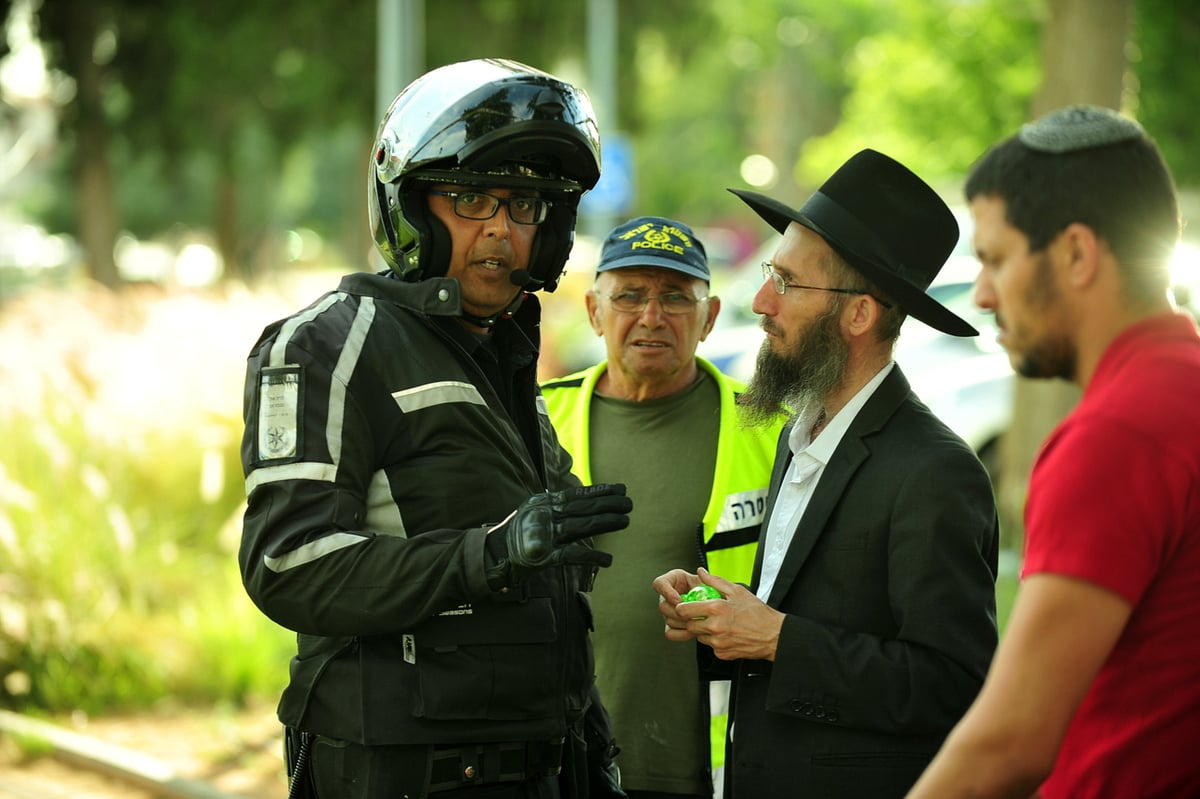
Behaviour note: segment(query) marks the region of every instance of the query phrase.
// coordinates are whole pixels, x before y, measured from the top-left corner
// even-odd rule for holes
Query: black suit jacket
[[[735,662],[725,799],[766,799],[786,796],[825,799],[903,797],[978,693],[997,642],[994,593],[998,547],[998,523],[990,480],[973,451],[918,400],[897,365],[852,422],[820,478],[782,564],[767,604],[786,613],[774,661]],[[791,457],[788,426],[781,435],[768,502],[768,519]],[[753,581],[758,586],[765,546],[760,546]]]

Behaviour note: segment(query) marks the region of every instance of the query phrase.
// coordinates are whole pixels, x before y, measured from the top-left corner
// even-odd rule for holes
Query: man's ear
[[[1081,223],[1072,223],[1063,229],[1049,248],[1059,262],[1065,265],[1064,276],[1069,286],[1077,288],[1084,288],[1094,283],[1098,276],[1100,259],[1104,245],[1098,238],[1094,230],[1090,227]]]
[[[603,336],[603,330],[601,325],[599,304],[594,289],[589,291],[585,295],[585,302],[588,314],[589,324],[597,336]]]
[[[875,299],[868,295],[850,295],[853,299],[844,305],[841,317],[844,330],[851,336],[861,336],[871,331],[877,326],[883,307]]]
[[[718,317],[720,310],[720,298],[716,296],[710,296],[707,302],[707,315],[704,327],[699,341],[704,341],[712,330]]]

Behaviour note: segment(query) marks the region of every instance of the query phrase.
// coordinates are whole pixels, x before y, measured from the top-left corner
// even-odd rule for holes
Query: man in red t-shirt
[[[1025,377],[1070,379],[1084,391],[1079,405],[1045,442],[1033,470],[1026,509],[1026,549],[1022,588],[982,692],[911,793],[909,799],[959,797],[1131,797],[1171,799],[1200,796],[1200,759],[1191,752],[1200,737],[1200,399],[1200,335],[1192,318],[1177,313],[1169,299],[1169,260],[1180,231],[1174,184],[1156,146],[1137,123],[1106,109],[1078,106],[1054,112],[992,148],[973,169],[965,187],[975,224],[974,245],[982,265],[974,296],[979,306],[993,311],[1013,368]]]

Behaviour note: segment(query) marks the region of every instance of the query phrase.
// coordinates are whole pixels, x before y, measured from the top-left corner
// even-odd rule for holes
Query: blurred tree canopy
[[[1200,105],[1200,72],[1194,66],[1200,47],[1200,3],[1179,3],[1175,0],[1136,0],[1133,5],[1135,30],[1129,48],[1131,70],[1127,80],[1128,103],[1138,118],[1155,137],[1180,186],[1194,188],[1200,185],[1200,158],[1197,154],[1195,112]]]
[[[320,208],[311,179],[285,184],[300,146],[334,139],[349,126],[361,140],[356,122],[373,98],[374,54],[361,43],[371,40],[368,14],[342,15],[333,7],[265,0],[251,4],[220,0],[196,4],[150,4],[127,0],[58,0],[43,3],[38,12],[39,32],[49,50],[50,63],[70,75],[76,84],[75,98],[64,108],[61,168],[72,170],[76,202],[61,196],[47,210],[64,229],[85,228],[85,219],[99,208],[115,209],[115,224],[141,238],[189,227],[212,230],[228,264],[251,265],[257,248],[278,226],[293,224]],[[343,184],[334,184],[332,197],[346,195]]]
[[[369,253],[363,191],[365,159],[375,127],[376,0],[318,4],[210,0],[205,3],[145,3],[138,0],[42,0],[33,10],[50,67],[73,81],[74,91],[61,110],[60,140],[46,158],[54,189],[32,196],[27,208],[53,229],[75,233],[87,249],[91,274],[109,285],[117,280],[102,251],[121,230],[146,239],[208,231],[224,257],[227,274],[249,278],[279,265],[283,232],[304,225],[335,244],[356,267]],[[700,225],[730,222],[740,211],[723,188],[742,185],[741,161],[755,153],[777,167],[777,178],[760,186],[782,199],[798,201],[849,154],[866,145],[883,149],[934,181],[952,187],[979,153],[1027,119],[1042,73],[1039,41],[1047,0],[793,0],[662,0],[652,3],[619,0],[616,119],[600,119],[602,134],[623,131],[634,144],[636,195],[630,212],[675,215]],[[425,52],[428,66],[482,56],[511,56],[586,86],[586,2],[535,4],[509,0],[425,2]],[[1190,145],[1191,112],[1200,96],[1200,75],[1186,68],[1200,44],[1200,5],[1161,0],[1136,0],[1125,104],[1157,136],[1182,185],[1200,182],[1200,159]],[[23,0],[0,0],[6,14]]]

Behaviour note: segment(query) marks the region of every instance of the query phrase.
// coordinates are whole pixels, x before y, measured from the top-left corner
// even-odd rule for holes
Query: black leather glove
[[[625,484],[598,484],[536,495],[527,500],[503,522],[489,530],[486,543],[486,576],[489,587],[496,591],[516,584],[528,573],[552,566],[574,564],[604,567],[611,565],[611,555],[596,550],[581,539],[622,529],[628,526],[632,502],[625,494]]]

